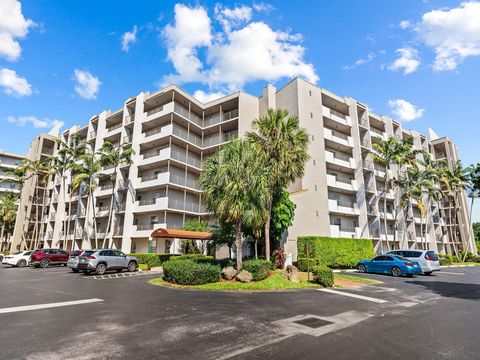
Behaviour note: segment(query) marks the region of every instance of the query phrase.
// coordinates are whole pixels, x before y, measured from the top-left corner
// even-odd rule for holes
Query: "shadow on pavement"
[[[431,291],[443,297],[447,297],[463,299],[472,300],[480,300],[480,284],[458,283],[447,282],[431,281],[407,281],[406,283],[415,285],[422,286],[426,289]]]

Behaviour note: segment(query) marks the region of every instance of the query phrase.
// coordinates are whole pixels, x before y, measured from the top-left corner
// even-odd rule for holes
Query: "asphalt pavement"
[[[382,284],[325,291],[312,289],[268,292],[214,292],[171,288],[150,285],[147,281],[159,274],[94,280],[82,274],[74,274],[62,266],[46,269],[0,267],[0,359],[237,359],[406,359],[480,359],[480,267],[446,269],[435,275],[410,278],[394,278],[382,275],[355,275],[381,280]]]

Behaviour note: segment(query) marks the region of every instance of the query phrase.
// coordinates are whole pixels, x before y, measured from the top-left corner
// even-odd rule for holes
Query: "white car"
[[[2,264],[10,265],[14,267],[24,267],[29,265],[30,259],[31,251],[22,251],[14,254],[4,256],[4,258],[2,262]]]
[[[419,263],[422,269],[422,272],[426,275],[431,275],[433,271],[440,271],[441,268],[439,259],[437,255],[434,251],[428,250],[394,250],[387,253],[388,254],[399,255],[404,257],[412,261],[415,261]]]

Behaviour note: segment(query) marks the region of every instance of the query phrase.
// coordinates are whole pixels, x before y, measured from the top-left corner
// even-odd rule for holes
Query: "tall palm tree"
[[[390,250],[390,246],[388,241],[386,212],[387,208],[387,193],[398,185],[399,174],[396,179],[392,173],[392,166],[397,165],[399,173],[402,166],[409,167],[415,165],[415,155],[416,153],[412,145],[413,144],[412,139],[406,139],[401,142],[397,141],[394,137],[389,137],[388,139],[372,144],[373,150],[369,151],[369,155],[374,163],[385,168],[384,183],[384,189],[375,198],[375,208],[378,212],[380,200],[383,196],[384,225],[385,235],[385,240],[388,250]],[[397,213],[398,209],[394,201],[395,225],[396,230]],[[394,231],[394,244],[396,239],[396,231]]]
[[[289,116],[288,110],[280,109],[275,110],[268,109],[267,115],[254,120],[252,124],[253,131],[246,134],[247,140],[253,144],[256,150],[264,160],[264,166],[268,171],[268,190],[266,206],[267,213],[265,221],[265,256],[268,261],[270,258],[270,224],[272,209],[273,195],[276,190],[280,190],[286,188],[290,183],[303,176],[304,172],[305,164],[309,157],[307,152],[309,143],[309,136],[307,130],[299,126],[299,119],[295,116]]]
[[[252,208],[264,209],[269,197],[268,190],[268,169],[264,168],[264,163],[261,158],[250,143],[244,140],[234,140],[220,149],[216,154],[207,160],[202,174],[199,181],[199,185],[204,190],[203,197],[207,209],[213,212],[218,219],[234,223],[235,229],[237,260],[237,271],[242,270],[242,254],[243,240],[241,230],[242,224],[251,225],[257,220],[252,218]]]
[[[94,152],[93,144],[89,144],[86,152],[78,157],[79,162],[72,164],[71,168],[75,175],[72,181],[72,190],[78,190],[82,184],[85,184],[88,198],[86,212],[87,214],[85,222],[84,230],[88,235],[88,215],[89,205],[91,205],[93,212],[93,223],[95,244],[95,248],[98,248],[98,244],[97,229],[95,207],[93,192],[97,186],[97,182],[102,166],[98,158],[98,154]]]
[[[5,229],[10,230],[16,219],[17,209],[17,203],[19,196],[12,192],[6,192],[0,199],[0,220],[1,224],[0,237],[0,242],[2,242],[4,237]]]
[[[480,197],[480,162],[475,165],[471,165],[467,168],[468,190],[469,190],[468,195],[471,200],[469,218],[469,231],[472,241],[475,241],[473,232],[472,221],[472,216],[474,201],[477,197]],[[469,241],[465,252],[463,262],[466,258],[470,249],[470,241]]]
[[[111,142],[105,141],[99,152],[99,159],[102,166],[113,166],[114,170],[110,178],[112,182],[112,188],[111,197],[108,220],[103,241],[103,245],[104,247],[108,236],[108,248],[112,247],[113,231],[111,224],[113,220],[113,207],[116,188],[117,170],[121,165],[128,165],[132,164],[132,157],[135,153],[132,147],[129,145],[121,147],[114,147]]]

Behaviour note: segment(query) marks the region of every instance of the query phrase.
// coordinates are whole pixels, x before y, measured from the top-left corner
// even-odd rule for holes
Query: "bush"
[[[187,285],[197,285],[218,282],[221,276],[221,268],[217,265],[206,263],[201,263],[186,259],[188,260],[178,261],[169,260],[163,264],[164,276],[165,280],[176,284]]]
[[[452,263],[451,259],[449,258],[443,257],[445,258],[440,258],[440,265],[444,266],[447,265],[451,265]]]
[[[133,256],[137,258],[139,264],[144,264],[148,265],[149,268],[161,266],[162,264],[163,263],[173,257],[178,257],[178,255],[172,254],[165,254],[145,253],[132,253],[134,254],[129,254],[129,256]]]
[[[215,257],[206,255],[198,254],[184,254],[184,255],[173,257],[169,260],[179,261],[190,260],[195,262],[208,263],[212,263],[214,262],[214,258]]]
[[[274,264],[275,268],[279,269],[283,269],[285,264],[286,258],[286,256],[285,252],[283,248],[278,248],[273,252],[273,256]]]
[[[311,271],[313,267],[319,265],[319,259],[313,258],[309,258],[308,261],[308,265],[307,262],[307,258],[301,258],[299,259],[298,260],[298,266],[297,266],[300,271],[306,271],[310,270]]]
[[[243,269],[251,273],[253,277],[253,281],[260,281],[268,277],[271,269],[272,265],[270,261],[261,259],[253,260],[247,260],[243,262]]]
[[[311,257],[319,259],[320,265],[327,266],[331,268],[353,268],[360,260],[372,258],[374,255],[374,250],[372,241],[367,239],[345,238],[337,238],[317,236],[310,236],[306,237],[299,237],[297,241],[298,257],[301,258],[306,258],[305,245],[308,241],[312,247]]]
[[[215,260],[214,263],[219,265],[222,269],[230,266],[236,268],[236,261],[232,259],[221,259],[219,260]]]
[[[139,264],[138,265],[138,270],[148,270],[151,268],[146,264],[141,263]]]
[[[312,270],[314,277],[313,281],[325,287],[332,287],[334,283],[333,270],[325,266],[315,266]]]
[[[474,257],[473,255],[472,261],[479,263],[480,263],[480,256],[476,255]]]

